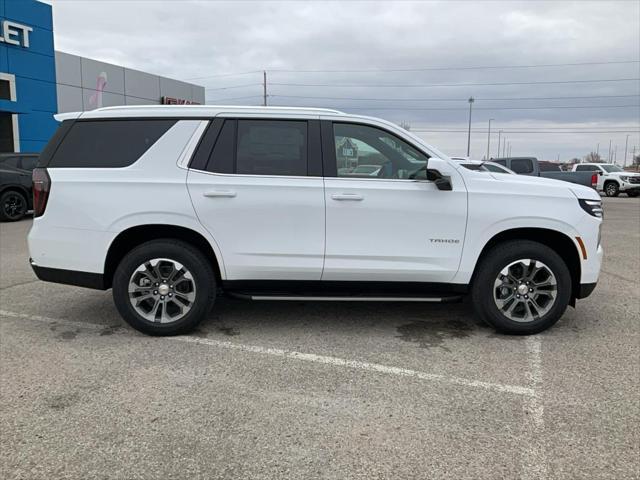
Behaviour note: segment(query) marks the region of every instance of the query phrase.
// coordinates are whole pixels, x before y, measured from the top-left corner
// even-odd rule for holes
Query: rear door
[[[189,192],[199,219],[212,235],[222,253],[227,280],[319,280],[322,272],[325,235],[325,213],[320,146],[319,121],[312,118],[263,119],[247,117],[213,119],[193,158],[187,179]]]
[[[467,192],[459,175],[452,166],[450,173],[453,191],[441,191],[423,175],[421,180],[409,178],[426,166],[428,156],[394,133],[374,126],[340,121],[323,121],[322,136],[325,161],[326,250],[323,280],[332,281],[425,282],[449,282],[457,272],[464,242],[467,208]],[[358,165],[375,165],[379,167],[374,174],[359,173]]]

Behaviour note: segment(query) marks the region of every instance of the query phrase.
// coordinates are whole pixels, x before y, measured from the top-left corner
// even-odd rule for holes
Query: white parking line
[[[248,352],[313,363],[360,370],[398,376],[416,378],[422,380],[513,394],[531,398],[535,396],[534,388],[524,386],[510,385],[473,380],[452,376],[430,373],[404,368],[327,356],[281,349],[242,344],[191,336],[176,336],[164,338],[170,341],[177,341],[212,346],[219,348]],[[0,310],[0,316],[20,318],[41,322],[63,324],[83,328],[104,328],[105,326],[65,320]]]
[[[523,403],[525,423],[525,427],[528,431],[529,440],[524,451],[524,466],[523,479],[528,480],[543,480],[547,478],[547,471],[544,441],[544,408],[542,400],[542,347],[541,336],[528,336],[525,341],[527,350],[529,365],[529,382],[533,395],[527,397]]]

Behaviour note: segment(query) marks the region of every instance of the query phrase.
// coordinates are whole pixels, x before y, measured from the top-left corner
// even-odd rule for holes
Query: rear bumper
[[[49,282],[71,285],[100,290],[106,290],[106,288],[103,275],[98,273],[86,272],[60,269],[38,266],[30,259],[31,266],[38,279]]]

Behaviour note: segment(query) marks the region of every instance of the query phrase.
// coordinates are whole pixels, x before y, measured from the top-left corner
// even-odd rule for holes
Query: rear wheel
[[[617,183],[613,181],[605,183],[604,188],[604,189],[606,196],[611,197],[617,197],[619,194],[619,187]]]
[[[204,319],[213,305],[216,289],[215,276],[209,260],[200,251],[189,244],[180,241],[167,239],[148,242],[135,248],[125,256],[118,266],[113,278],[113,297],[117,308],[122,316],[133,328],[151,335],[174,335],[188,332]]]
[[[571,296],[571,278],[569,270],[560,256],[547,246],[532,241],[510,241],[496,246],[481,260],[472,288],[472,295],[474,306],[482,319],[499,331],[510,334],[532,334],[540,332],[555,324],[565,311]]]
[[[27,211],[27,200],[25,196],[19,192],[15,191],[6,191],[0,197],[0,220],[5,221],[16,221],[24,217]]]

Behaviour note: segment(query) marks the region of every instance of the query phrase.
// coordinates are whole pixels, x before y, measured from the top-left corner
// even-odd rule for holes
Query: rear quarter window
[[[78,121],[73,124],[52,157],[47,166],[51,167],[82,168],[116,168],[129,166],[135,162],[163,135],[175,124],[177,120],[156,119],[146,120],[112,120]]]

